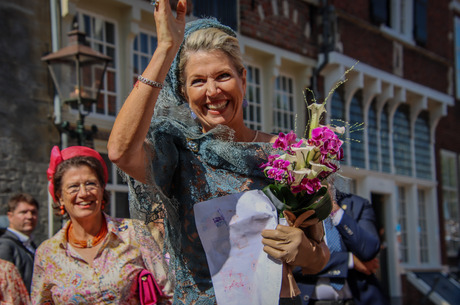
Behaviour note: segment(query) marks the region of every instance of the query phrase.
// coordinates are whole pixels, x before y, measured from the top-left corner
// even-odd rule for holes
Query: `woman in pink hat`
[[[115,219],[103,212],[109,198],[108,193],[105,189],[108,179],[107,166],[99,153],[89,147],[73,146],[60,151],[57,146],[52,149],[48,172],[49,190],[61,215],[71,218],[58,233],[50,239],[42,243],[36,252],[31,296],[33,304],[69,303],[104,304],[108,303],[139,304],[139,295],[137,287],[137,275],[144,269],[151,271],[167,297],[172,287],[166,272],[167,265],[160,248],[148,228],[142,222],[129,219]],[[168,302],[166,297],[163,302]]]

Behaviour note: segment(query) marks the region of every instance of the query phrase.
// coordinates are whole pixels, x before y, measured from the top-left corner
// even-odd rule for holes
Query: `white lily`
[[[328,172],[332,171],[332,169],[323,164],[312,162],[310,162],[311,167],[311,171],[309,176],[307,177],[310,179],[316,178],[320,173],[325,171]]]
[[[307,161],[311,151],[315,149],[315,147],[311,146],[303,146],[299,147],[293,147],[291,148],[294,153],[296,153],[292,156],[296,163],[295,170],[299,170],[306,167],[308,165]]]
[[[309,138],[313,137],[312,136],[312,130],[318,127],[319,125],[320,120],[323,113],[326,112],[325,105],[325,103],[317,104],[319,103],[312,103],[312,104],[308,106],[309,111],[310,111],[309,132]]]
[[[301,169],[292,171],[294,179],[295,179],[293,183],[292,182],[292,186],[296,186],[299,185],[304,178],[305,177],[310,175],[311,171],[311,169],[307,168],[303,168]]]

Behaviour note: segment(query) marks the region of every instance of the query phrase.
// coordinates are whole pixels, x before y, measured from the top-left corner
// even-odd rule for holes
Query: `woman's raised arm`
[[[160,89],[138,81],[132,90],[117,116],[108,141],[108,152],[110,160],[115,163],[118,167],[135,179],[145,183],[148,177],[146,163],[148,157],[144,148],[146,137]],[[184,36],[185,18],[187,7],[187,0],[179,0],[176,11],[176,16],[174,16],[168,0],[157,0],[159,3],[154,12],[157,33],[158,45],[147,67],[142,74],[145,79],[160,83],[164,81]]]

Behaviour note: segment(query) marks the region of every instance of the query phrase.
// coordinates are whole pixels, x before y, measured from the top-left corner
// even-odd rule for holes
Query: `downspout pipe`
[[[50,13],[51,35],[51,42],[52,52],[56,52],[60,47],[59,39],[60,35],[60,12],[59,7],[58,0],[50,0]],[[52,196],[47,191],[48,197],[48,238],[51,238],[54,234],[54,221],[53,200]],[[61,109],[61,102],[59,96],[56,92],[54,96],[54,124],[62,124]],[[62,145],[62,134],[60,140]]]
[[[334,10],[333,6],[329,4],[329,0],[321,0],[322,26],[322,43],[320,47],[320,54],[324,55],[321,63],[314,69],[312,79],[312,89],[315,95],[315,97],[319,97],[318,86],[318,79],[321,72],[324,68],[329,62],[329,52],[332,51],[335,44],[335,36],[331,28],[331,16]]]

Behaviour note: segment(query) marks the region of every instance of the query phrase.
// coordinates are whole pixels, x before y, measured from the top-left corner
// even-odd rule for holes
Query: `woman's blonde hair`
[[[198,30],[190,34],[184,43],[183,47],[179,56],[179,79],[181,90],[183,93],[185,84],[185,68],[190,55],[199,51],[207,51],[209,52],[217,50],[221,51],[228,56],[240,76],[242,76],[244,68],[245,69],[238,41],[238,39],[219,29],[210,27]]]

